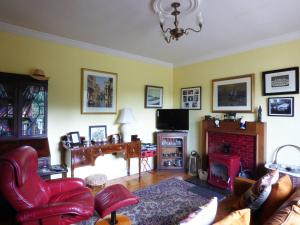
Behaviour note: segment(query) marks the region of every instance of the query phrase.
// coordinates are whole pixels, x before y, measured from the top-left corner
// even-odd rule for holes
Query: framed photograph
[[[105,125],[98,125],[96,126],[89,126],[89,140],[91,141],[98,142],[102,142],[107,140],[107,126]]]
[[[200,110],[201,108],[201,88],[200,86],[198,87],[194,87],[182,88],[181,91],[181,108],[184,109],[189,109]]]
[[[145,108],[162,108],[163,106],[163,87],[155,86],[146,85],[145,88]]]
[[[70,132],[67,134],[67,138],[68,142],[71,146],[77,146],[81,144],[81,140],[80,137],[79,132],[75,131],[77,132]]]
[[[212,80],[212,111],[215,112],[253,112],[254,96],[254,74],[248,74],[250,75],[245,75]]]
[[[280,116],[293,117],[294,115],[294,97],[271,97],[273,98],[268,98],[268,115],[271,116]]]
[[[298,94],[299,92],[299,67],[293,67],[289,68],[281,69],[278,70],[266,71],[262,73],[263,85],[263,95],[270,95],[291,94]]]
[[[108,72],[92,70],[88,69],[82,68],[81,87],[81,105],[82,103],[81,112],[83,114],[88,114],[109,113],[116,113],[117,109],[117,74]]]

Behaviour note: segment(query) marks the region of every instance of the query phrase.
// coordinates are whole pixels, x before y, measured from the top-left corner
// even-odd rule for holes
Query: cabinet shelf
[[[48,80],[37,80],[27,75],[16,74],[0,72],[0,100],[1,104],[0,111],[0,140],[15,139],[24,139],[34,137],[47,137],[47,101]],[[26,95],[24,93],[30,93],[30,98]]]
[[[158,132],[157,135],[157,143],[158,167],[157,165],[158,170],[185,170],[186,166],[187,139],[187,132]]]

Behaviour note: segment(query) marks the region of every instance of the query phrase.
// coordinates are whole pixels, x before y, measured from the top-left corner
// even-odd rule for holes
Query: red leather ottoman
[[[95,197],[95,209],[98,213],[102,219],[98,220],[95,225],[114,225],[118,223],[118,225],[130,225],[131,223],[129,217],[122,215],[117,215],[115,211],[123,207],[139,203],[139,198],[131,193],[127,188],[120,184],[116,184],[107,187],[98,193]],[[105,216],[110,215],[112,216],[104,218]]]

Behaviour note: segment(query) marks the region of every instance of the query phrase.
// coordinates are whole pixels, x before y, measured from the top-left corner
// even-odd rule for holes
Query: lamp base
[[[132,128],[131,124],[129,124],[125,123],[127,124],[122,124],[120,128],[122,136],[123,143],[124,142],[130,142],[131,140],[131,134]]]

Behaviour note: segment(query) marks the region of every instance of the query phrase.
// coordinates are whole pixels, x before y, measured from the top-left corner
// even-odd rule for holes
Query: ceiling
[[[95,46],[104,47],[116,52],[140,56],[176,66],[183,65],[217,57],[271,44],[300,38],[300,20],[299,16],[300,6],[300,0],[203,0],[200,5],[203,17],[203,30],[199,33],[191,32],[177,41],[173,41],[169,45],[165,42],[159,26],[159,20],[153,9],[153,0],[0,0],[0,21],[4,24],[14,25],[49,34],[73,40],[91,44]],[[195,15],[179,18],[181,27],[196,27]],[[179,0],[183,2],[188,0]]]

